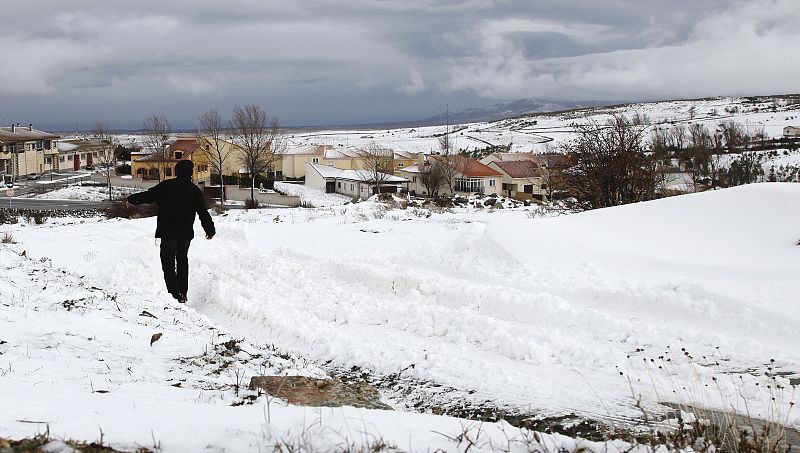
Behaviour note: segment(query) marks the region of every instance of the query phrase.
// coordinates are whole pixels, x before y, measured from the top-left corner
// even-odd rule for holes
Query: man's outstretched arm
[[[159,201],[161,192],[160,184],[153,187],[146,191],[133,194],[127,197],[127,202],[135,205],[142,204],[151,203],[155,203]]]

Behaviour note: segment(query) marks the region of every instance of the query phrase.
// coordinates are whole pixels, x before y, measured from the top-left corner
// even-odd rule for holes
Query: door
[[[79,154],[75,154],[73,157],[73,169],[74,171],[78,171],[80,168],[80,158]]]

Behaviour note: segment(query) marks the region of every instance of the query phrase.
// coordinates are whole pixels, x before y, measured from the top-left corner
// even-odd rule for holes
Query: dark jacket
[[[215,235],[215,228],[200,189],[193,183],[189,177],[179,177],[174,179],[166,180],[146,191],[130,195],[126,200],[132,204],[157,203],[159,207],[155,237],[168,239],[189,240],[194,237],[193,226],[196,212],[198,214],[203,228],[207,236],[211,237]]]

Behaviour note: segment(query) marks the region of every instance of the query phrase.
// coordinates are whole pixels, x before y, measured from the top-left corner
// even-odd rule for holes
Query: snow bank
[[[319,368],[293,356],[232,338],[198,312],[163,296],[126,288],[121,293],[104,291],[87,278],[57,268],[45,259],[38,261],[21,255],[21,247],[0,245],[0,260],[4,265],[0,288],[3,302],[0,319],[0,437],[20,439],[46,432],[51,438],[99,441],[126,452],[145,448],[167,452],[200,451],[264,451],[287,444],[308,451],[370,450],[377,445],[408,451],[458,451],[460,444],[452,440],[468,431],[478,451],[494,451],[496,446],[533,438],[531,434],[502,423],[480,423],[439,416],[352,408],[310,408],[291,406],[244,389],[250,376],[260,374],[326,376]],[[548,446],[585,447],[593,451],[621,451],[624,443],[601,444],[544,434],[540,437]],[[87,251],[82,260],[91,264],[99,254]],[[51,448],[68,448],[55,440]],[[249,405],[245,395],[258,400]]]
[[[439,214],[413,209],[389,211],[377,202],[311,209],[260,210],[215,216],[218,234],[212,241],[195,240],[190,251],[190,306],[206,321],[253,344],[271,344],[317,363],[346,370],[356,366],[378,376],[396,375],[411,382],[429,382],[449,390],[427,399],[432,406],[467,400],[549,415],[578,414],[612,421],[631,420],[641,415],[630,393],[641,394],[643,408],[660,413],[660,401],[673,400],[726,409],[733,407],[757,417],[779,416],[800,427],[800,413],[785,415],[791,395],[770,401],[767,367],[791,377],[800,373],[800,353],[795,342],[800,333],[799,280],[800,184],[759,184],[553,218],[531,218],[522,210],[456,210]],[[155,218],[52,227],[9,226],[31,259],[50,258],[55,265],[77,270],[105,290],[123,295],[136,309],[164,305],[158,250],[152,240]],[[199,322],[168,313],[163,324],[177,319],[179,325]],[[392,401],[399,408],[410,406],[399,390]],[[72,331],[53,320],[42,330]],[[17,337],[28,343],[27,324],[19,324]],[[150,331],[132,327],[119,329],[139,337]],[[139,361],[149,348],[129,353],[132,361]],[[7,318],[16,321],[22,311]]]

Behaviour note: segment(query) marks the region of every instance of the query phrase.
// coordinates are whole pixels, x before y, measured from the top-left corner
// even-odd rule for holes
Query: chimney
[[[29,129],[29,131],[33,131],[33,127],[32,123],[29,123],[28,131]]]
[[[16,128],[15,124],[13,122],[11,125],[11,131],[12,133],[15,132]]]

